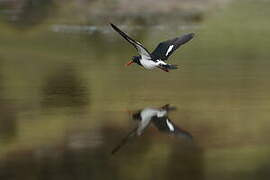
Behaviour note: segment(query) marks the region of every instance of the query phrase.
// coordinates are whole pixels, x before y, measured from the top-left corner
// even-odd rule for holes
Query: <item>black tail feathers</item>
[[[162,64],[164,65],[158,65],[160,66],[158,67],[164,71],[169,72],[169,70],[179,69],[178,68],[178,66],[176,65],[166,64]]]
[[[179,66],[175,65],[168,64],[168,67],[166,68],[171,69],[178,69],[178,67]]]
[[[163,69],[164,68],[169,70],[178,69],[178,65],[177,65],[165,64],[167,65],[163,65]]]

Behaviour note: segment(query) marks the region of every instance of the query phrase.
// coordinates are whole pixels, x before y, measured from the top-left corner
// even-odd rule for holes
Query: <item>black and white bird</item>
[[[175,65],[169,64],[165,62],[169,58],[172,53],[182,45],[186,43],[191,40],[194,36],[194,33],[185,34],[185,35],[159,43],[158,45],[152,53],[149,52],[142,44],[128,36],[127,34],[122,31],[116,26],[113,24],[111,24],[112,28],[116,31],[125,39],[134,46],[137,50],[139,54],[139,56],[133,56],[132,60],[125,65],[129,65],[133,63],[136,63],[141,66],[147,69],[150,69],[159,68],[167,72],[172,69],[177,69],[177,65]]]
[[[188,132],[176,126],[168,117],[168,112],[172,110],[175,110],[175,107],[172,107],[167,104],[167,105],[163,106],[159,108],[153,108],[151,107],[145,108],[136,112],[132,114],[132,119],[138,121],[138,123],[136,127],[126,135],[126,136],[120,143],[120,144],[113,149],[112,154],[113,154],[119,150],[122,146],[126,144],[129,139],[135,136],[141,136],[147,127],[152,123],[153,123],[156,128],[160,131],[169,134],[174,135],[179,137],[183,137],[188,139],[192,139],[192,135]]]

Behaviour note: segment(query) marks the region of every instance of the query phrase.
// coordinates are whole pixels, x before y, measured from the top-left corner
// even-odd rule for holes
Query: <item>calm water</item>
[[[270,107],[269,62],[270,34],[269,13],[270,1],[248,1],[248,3],[236,3],[231,6],[208,13],[204,21],[199,24],[180,24],[176,26],[123,26],[124,30],[143,43],[152,50],[158,42],[189,32],[196,32],[196,37],[172,56],[169,62],[180,65],[178,70],[166,73],[159,70],[147,71],[135,65],[128,67],[123,66],[136,51],[108,26],[99,26],[59,25],[47,22],[42,25],[21,29],[2,21],[0,31],[0,175],[1,179],[48,179],[52,180],[85,179],[245,179],[269,179],[270,159],[269,129]],[[136,125],[136,121],[132,120],[131,113],[147,107],[160,107],[166,104],[174,105],[178,110],[170,112],[169,117],[177,126],[182,128],[193,136],[193,140],[174,136],[159,131],[151,124],[141,136],[133,138],[114,155],[110,153]]]

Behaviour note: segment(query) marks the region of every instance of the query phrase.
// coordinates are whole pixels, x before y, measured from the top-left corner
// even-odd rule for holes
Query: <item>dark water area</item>
[[[206,13],[203,20],[199,22],[177,23],[173,26],[132,24],[118,24],[121,28],[151,50],[161,41],[190,32],[195,32],[195,38],[175,52],[170,58],[170,63],[179,65],[179,69],[167,73],[158,69],[149,71],[135,65],[128,67],[123,66],[137,52],[107,25],[99,26],[91,24],[58,24],[56,11],[60,9],[51,1],[40,1],[40,5],[28,3],[24,6],[27,11],[11,12],[6,10],[11,6],[1,6],[1,13],[0,33],[0,179],[11,180],[19,179],[26,180],[35,179],[39,180],[100,179],[209,179],[269,179],[270,158],[269,129],[269,115],[270,99],[269,93],[270,41],[269,9],[270,1],[251,1],[246,2],[240,1],[219,9]],[[135,114],[148,108],[161,109],[168,104],[175,109],[162,115],[158,114],[139,135],[135,133],[141,123]],[[120,143],[124,144],[115,153],[111,153]],[[179,130],[172,134],[172,129]]]

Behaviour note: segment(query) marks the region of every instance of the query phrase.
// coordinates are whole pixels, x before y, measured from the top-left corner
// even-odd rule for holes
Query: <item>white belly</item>
[[[166,115],[168,113],[164,110],[162,110],[154,108],[145,108],[141,113],[141,118],[142,118],[138,126],[137,133],[138,136],[142,134],[145,129],[150,123],[152,119],[153,116],[162,117]]]
[[[160,60],[157,60],[156,62],[149,60],[145,59],[141,59],[140,63],[141,63],[144,68],[148,69],[152,69],[162,64],[163,65],[167,64],[166,63]]]
[[[140,62],[144,68],[148,69],[152,69],[155,68],[157,64],[153,61],[149,60],[142,59]]]

